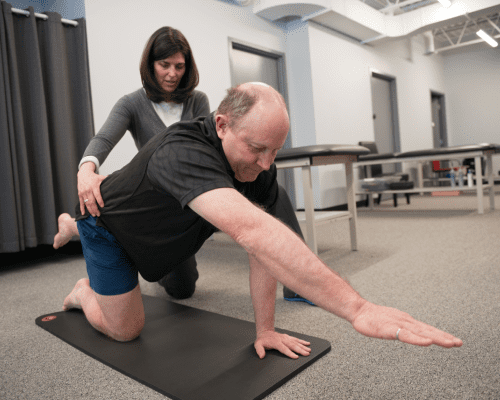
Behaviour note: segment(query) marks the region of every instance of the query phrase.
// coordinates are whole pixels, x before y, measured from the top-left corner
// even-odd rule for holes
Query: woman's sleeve
[[[80,162],[79,167],[85,162],[92,161],[96,166],[95,172],[98,173],[99,168],[105,160],[111,151],[129,128],[133,117],[133,112],[130,103],[125,95],[114,106],[105,122],[97,134],[92,138],[87,147]]]

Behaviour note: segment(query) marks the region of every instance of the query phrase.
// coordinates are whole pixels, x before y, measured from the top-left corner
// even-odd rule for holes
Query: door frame
[[[244,41],[229,36],[228,41],[229,62],[230,66],[231,86],[235,86],[234,76],[235,76],[233,69],[234,64],[232,50],[238,50],[265,57],[271,58],[277,60],[278,68],[278,90],[284,98],[287,110],[290,110],[288,98],[288,93],[286,75],[286,58],[285,53]],[[296,206],[295,191],[295,185],[293,171],[287,170],[282,171],[284,176],[285,189],[289,195],[294,208]],[[293,147],[292,140],[292,126],[290,122],[290,127],[283,149],[285,149]]]
[[[399,123],[398,105],[397,96],[396,77],[387,74],[383,74],[379,72],[372,70],[371,73],[370,78],[374,77],[375,78],[384,80],[389,82],[391,111],[393,136],[392,139],[394,152],[401,152],[401,147]],[[371,94],[373,96],[373,90]],[[369,86],[372,88],[372,85]]]
[[[440,106],[439,115],[440,125],[439,130],[440,134],[440,138],[443,145],[440,147],[448,147],[448,139],[446,119],[445,94],[432,90],[430,90],[431,98],[431,123],[433,122],[432,119],[433,112],[432,107],[432,99],[437,98]],[[434,134],[433,137],[433,144],[436,148],[436,144],[434,142]]]

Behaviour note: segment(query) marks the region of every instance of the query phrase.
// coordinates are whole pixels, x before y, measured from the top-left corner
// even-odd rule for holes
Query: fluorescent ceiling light
[[[451,6],[451,1],[449,0],[438,0],[443,6],[447,8]]]
[[[498,46],[498,42],[481,29],[477,33],[477,35],[483,39],[485,41],[491,46],[493,47],[497,47]]]

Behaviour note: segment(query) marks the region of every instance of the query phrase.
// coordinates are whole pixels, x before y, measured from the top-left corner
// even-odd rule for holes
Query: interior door
[[[390,153],[395,152],[395,138],[393,127],[393,118],[391,102],[391,85],[390,81],[373,76],[372,75],[371,79],[374,132],[375,140],[379,153]],[[396,171],[395,164],[382,164],[383,173],[392,173]]]
[[[249,45],[231,41],[230,46],[231,78],[231,83],[233,87],[243,83],[250,82],[262,82],[268,84],[282,94],[286,102],[286,87],[284,79],[284,63],[283,56],[280,54],[254,47]],[[278,183],[284,187],[288,193],[293,204],[295,207],[295,195],[293,177],[293,171],[289,170],[278,170]],[[291,148],[291,136],[289,132],[283,148]]]
[[[432,120],[433,136],[433,144],[435,148],[447,147],[448,145],[446,129],[446,122],[444,100],[444,95],[432,92],[431,93]]]

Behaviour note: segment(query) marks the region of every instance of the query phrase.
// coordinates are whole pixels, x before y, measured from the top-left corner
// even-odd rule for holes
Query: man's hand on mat
[[[275,349],[287,356],[291,358],[296,359],[300,356],[296,355],[308,356],[312,350],[308,347],[310,343],[306,341],[284,334],[273,331],[265,331],[258,334],[254,346],[258,355],[261,359],[265,357],[265,350]]]
[[[432,326],[416,320],[408,314],[394,308],[381,306],[366,302],[359,310],[352,322],[354,329],[365,336],[384,339],[398,339],[402,342],[415,345],[426,346],[433,344],[448,348],[462,346],[463,342],[459,339],[451,335]]]

